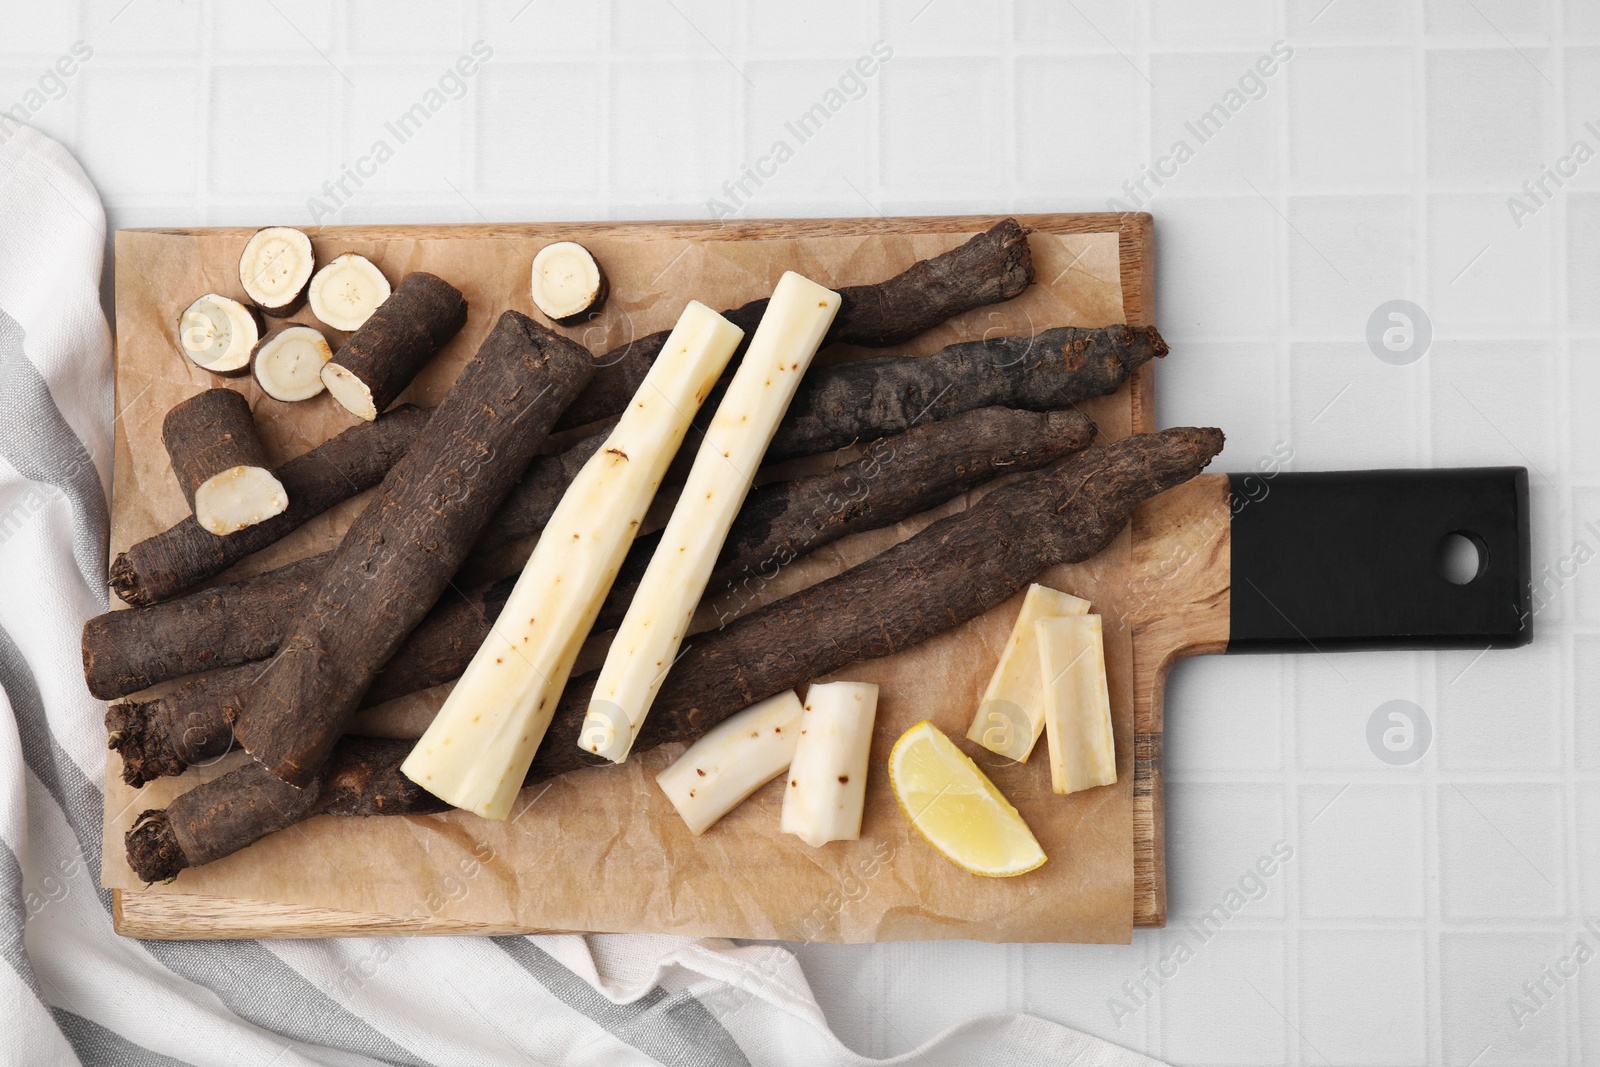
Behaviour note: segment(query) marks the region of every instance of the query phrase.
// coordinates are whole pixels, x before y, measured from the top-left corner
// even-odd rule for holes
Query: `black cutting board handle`
[[[1529,643],[1532,635],[1530,532],[1527,471],[1520,467],[1231,475],[1231,608],[1229,653],[1385,649],[1507,648]],[[1479,570],[1465,585],[1447,580],[1437,563],[1442,544],[1453,533],[1466,537],[1478,550]]]

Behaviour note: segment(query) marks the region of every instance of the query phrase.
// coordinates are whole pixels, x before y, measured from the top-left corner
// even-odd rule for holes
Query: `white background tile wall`
[[[1225,426],[1224,469],[1243,469],[1287,446],[1295,469],[1493,463],[1529,466],[1535,505],[1535,573],[1547,578],[1535,645],[1515,652],[1218,659],[1181,667],[1168,694],[1171,929],[1137,934],[1132,948],[961,944],[797,947],[820,998],[844,1040],[868,1055],[891,1055],[979,1011],[1028,1010],[1181,1063],[1560,1064],[1600,1058],[1600,963],[1534,1005],[1521,986],[1568,952],[1600,909],[1600,565],[1600,309],[1600,161],[1590,161],[1517,225],[1506,201],[1580,139],[1599,150],[1600,4],[1593,0],[1141,0],[892,0],[749,6],[729,0],[483,0],[479,3],[115,0],[4,4],[0,16],[0,109],[18,102],[77,40],[94,53],[39,106],[33,122],[74,149],[101,190],[113,225],[696,217],[880,40],[893,57],[738,210],[741,216],[1100,209],[1160,156],[1278,40],[1294,49],[1248,102],[1157,190],[1159,324],[1175,350],[1159,371],[1161,421]],[[309,205],[478,40],[493,57],[333,214],[314,219]],[[1138,1005],[1122,990],[1172,954],[1193,922],[1280,840],[1295,850],[1249,905]],[[1408,367],[1380,362],[1365,341],[1369,314],[1397,297],[1421,304],[1432,321],[1433,347]],[[1365,741],[1368,716],[1394,698],[1422,707],[1435,728],[1431,750],[1409,767],[1379,762]],[[1518,1027],[1508,1001],[1538,1009]]]

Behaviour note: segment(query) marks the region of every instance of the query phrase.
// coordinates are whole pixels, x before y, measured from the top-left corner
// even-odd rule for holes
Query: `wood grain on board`
[[[1133,888],[1134,926],[1159,926],[1165,922],[1164,820],[1161,781],[1163,688],[1168,668],[1182,656],[1222,650],[1228,637],[1228,490],[1224,476],[1206,475],[1147,504],[1135,515],[1126,578],[1131,592],[1120,611],[1132,636],[1131,664],[1122,683],[1133,699]],[[127,935],[157,938],[310,937],[407,934],[500,934],[529,931],[524,926],[462,921],[444,916],[398,916],[172,892],[114,890],[116,929]],[[594,223],[590,224],[351,227],[313,233],[320,239],[333,235],[353,245],[401,239],[406,241],[495,242],[510,236],[581,240],[768,240],[806,237],[970,233],[987,228],[999,216],[829,220],[783,220],[728,223]],[[1061,234],[1117,233],[1123,314],[1130,325],[1154,323],[1152,225],[1148,214],[1019,215],[1019,221],[1038,232]],[[117,245],[118,319],[124,321],[124,302],[145,299],[161,285],[159,243],[139,239],[148,231],[134,231]],[[1130,433],[1155,429],[1153,366],[1147,366],[1111,401]],[[163,235],[239,237],[248,231],[164,230]],[[129,531],[117,531],[114,514],[113,547],[126,544]],[[119,373],[119,410],[132,401],[120,393],[127,383]],[[108,774],[117,774],[117,760],[110,758]],[[119,333],[119,371],[125,346]]]

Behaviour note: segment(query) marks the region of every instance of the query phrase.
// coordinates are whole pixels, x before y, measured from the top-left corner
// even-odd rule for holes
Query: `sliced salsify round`
[[[321,321],[333,329],[348,332],[356,331],[391,294],[391,286],[387,279],[371,261],[357,254],[347,252],[337,257],[319,270],[310,280],[309,299],[312,312]]]
[[[253,365],[257,382],[265,393],[276,400],[290,402],[305,400],[320,394],[325,388],[320,372],[332,357],[332,350],[324,336],[313,327],[296,325],[284,328],[262,340],[256,348]]]
[[[189,305],[180,317],[177,330],[179,346],[186,356],[197,365],[218,375],[231,376],[243,373],[249,366],[251,353],[259,339],[262,321],[258,310],[227,297],[213,293],[202,296]]]
[[[532,264],[531,295],[536,306],[549,318],[559,324],[571,324],[581,321],[604,304],[609,288],[608,281],[598,262],[589,250],[576,242],[562,241],[545,246],[535,256]]]
[[[309,236],[291,227],[269,227],[256,232],[247,242],[240,259],[240,280],[246,294],[254,304],[269,316],[288,317],[301,305],[314,268],[314,253]]]
[[[900,807],[915,828],[941,855],[971,873],[992,877],[1016,876],[1041,866],[1047,858],[1022,817],[969,757],[932,723],[924,720],[907,730],[895,743],[888,761],[891,786]]]

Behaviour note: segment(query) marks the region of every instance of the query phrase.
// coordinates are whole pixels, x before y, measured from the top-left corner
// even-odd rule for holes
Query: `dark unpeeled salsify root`
[[[289,785],[253,762],[186,793],[187,803],[142,812],[124,838],[131,868],[146,882],[167,881],[187,867],[200,866],[238,850],[229,843],[246,838],[252,841],[319,813],[349,816],[396,814],[429,814],[450,810],[447,804],[420,789],[398,770],[413,742],[402,740],[350,737],[339,742],[337,766],[327,766],[302,790]]]
[[[123,601],[138,606],[163,601],[218,573],[245,556],[277,541],[322,511],[379,483],[420,432],[429,414],[408,405],[341,434],[275,472],[289,497],[289,509],[266,521],[222,537],[184,523],[135,545],[112,562],[111,587]],[[381,413],[415,375],[422,365],[463,327],[467,314],[466,300],[457,289],[431,274],[416,272],[407,276],[373,315],[346,343],[338,354],[360,389],[374,390],[374,400],[381,400],[374,413]]]
[[[108,747],[122,755],[122,777],[129,785],[137,787],[159,777],[181,774],[191,763],[177,754],[172,745],[172,734],[165,722],[153,718],[152,711],[156,702],[128,702],[108,707],[105,720],[108,733]]]
[[[766,697],[834,671],[850,662],[886,656],[953,628],[1003,602],[1049,566],[1088,559],[1111,542],[1141,502],[1197,475],[1223,447],[1220,429],[1179,428],[1132,437],[1090,449],[1055,467],[1021,476],[962,512],[934,523],[912,537],[846,572],[760,609],[689,646],[666,679],[633,750],[697,738],[726,717]],[[421,814],[440,810],[441,801],[416,787],[408,792],[394,781],[412,743],[346,737],[307,788],[324,790],[309,804],[274,806],[261,800],[274,787],[263,767],[251,764],[177,797],[162,816],[151,815],[127,838],[129,866],[145,881],[163,880],[242,848],[294,821],[316,814]],[[608,761],[577,746],[595,677],[593,673],[569,684],[526,778],[529,783]],[[325,792],[335,783],[343,783],[335,803]],[[236,814],[249,806],[252,818]]]
[[[197,675],[162,696],[148,700],[132,700],[110,705],[105,716],[109,748],[121,756],[123,781],[136,788],[156,778],[181,774],[189,767],[209,763],[230,751],[235,743],[232,726],[241,698],[263,673],[263,663],[248,663]]]
[[[1044,412],[1115,391],[1139,367],[1168,350],[1154,329],[1118,325],[1096,329],[1058,328],[1031,337],[997,338],[953,345],[927,357],[892,356],[814,369],[804,381],[765,457],[767,462],[825,453],[853,443],[898,433],[990,405]],[[119,696],[193,670],[221,667],[271,654],[282,640],[287,612],[273,612],[273,605],[299,601],[279,586],[279,569],[239,583],[230,598],[230,614],[191,615],[192,626],[165,625],[160,615],[117,613],[93,619],[85,631],[85,667],[90,665],[92,627],[117,631],[116,641],[97,640],[92,654],[108,678],[90,678],[99,696]],[[486,552],[541,530],[577,471],[608,435],[603,432],[580,441],[557,455],[536,457],[476,541],[475,551]],[[213,636],[236,618],[252,618],[253,631],[221,646]],[[302,576],[301,589],[310,589],[315,578]],[[191,594],[201,604],[210,594]],[[147,619],[154,629],[141,637]]]
[[[147,809],[139,813],[125,837],[125,844],[131,868],[137,871],[163,872],[144,880],[148,882],[169,881],[180,871],[193,864],[173,833],[167,809]]]
[[[387,409],[433,355],[464,326],[469,309],[460,291],[428,272],[412,272],[403,279],[322,369],[322,380],[336,400],[359,417],[371,421]]]
[[[1002,337],[953,344],[929,356],[886,356],[813,368],[804,378],[763,458],[768,464],[827,452],[978,408],[992,406],[1041,411],[1061,409],[1081,401],[1114,393],[1139,367],[1168,353],[1168,346],[1154,328],[1117,325],[1095,328],[1061,327],[1032,336]],[[479,539],[478,550],[491,550],[541,529],[579,468],[607,437],[603,431],[584,438],[558,455],[537,458]],[[695,422],[704,429],[722,395],[718,389],[708,398]],[[681,478],[696,449],[682,450],[667,479]]]
[[[886,527],[937,506],[970,489],[1002,475],[1033,471],[1090,446],[1096,426],[1080,411],[1038,412],[989,407],[968,411],[939,422],[927,421],[903,432],[871,442],[860,459],[821,474],[773,483],[753,489],[737,516],[711,574],[702,602],[715,606],[721,621],[734,615],[789,563],[851,534]],[[595,629],[603,631],[619,625],[662,536],[657,532],[639,537],[630,549],[599,613]]]
[[[112,591],[129,605],[145,606],[168,600],[278,540],[331,507],[377,485],[425,427],[430,412],[405,404],[374,422],[353,426],[274,471],[289,497],[289,507],[279,515],[235,533],[219,537],[200,527],[192,515],[166,530],[138,542],[115,558],[109,570]]]
[[[884,347],[902,343],[965,311],[1013,299],[1033,282],[1033,270],[1026,232],[1014,219],[1005,219],[950,251],[916,263],[899,274],[878,283],[840,287],[841,306],[824,342]],[[622,413],[653,363],[671,330],[663,330],[625,343],[600,357],[601,370],[558,423],[557,430],[580,426]],[[765,297],[722,313],[744,331],[746,345],[768,304]],[[743,350],[743,343],[727,369],[731,374]]]
[[[1022,476],[988,494],[969,509],[933,523],[919,533],[855,567],[743,617],[684,652],[665,681],[633,747],[635,752],[668,742],[694,739],[741,708],[855,662],[891,655],[974,618],[1019,592],[1045,568],[1087,559],[1106,547],[1128,522],[1136,505],[1197,475],[1223,447],[1223,432],[1213,428],[1178,428],[1130,437],[1086,450],[1053,467]],[[569,687],[528,773],[532,782],[608,760],[578,746],[594,676]]]
[[[320,578],[327,565],[326,553],[302,559],[242,581],[214,587],[145,608],[111,611],[87,620],[81,637],[85,679],[90,693],[98,699],[115,699],[180,676],[270,657],[281,643],[284,625]]]
[[[1168,353],[1168,346],[1154,328],[1118,324],[1095,328],[1057,327],[1032,336],[999,337],[953,344],[927,357],[881,356],[833,365],[827,374],[813,373],[804,378],[768,453],[769,461],[829,450],[861,423],[870,423],[878,433],[895,433],[925,421],[944,419],[976,407],[994,405],[1037,411],[1060,409],[1083,400],[1114,394],[1137,368]]]
[[[884,282],[841,289],[843,302],[828,340],[883,347],[911,338],[967,310],[1014,298],[1033,281],[1026,233],[1009,218],[951,251],[918,263]],[[283,515],[219,539],[187,521],[120,554],[112,565],[111,588],[127,604],[146,605],[169,599],[275,541],[329,507],[378,483],[399,453],[374,473],[356,469],[341,470],[341,479],[315,478],[305,485],[293,479],[296,460],[276,472],[290,495],[290,507]],[[490,549],[530,535],[542,527],[571,478],[606,437],[602,432],[559,455],[536,460],[500,515],[486,529],[479,548]],[[601,357],[596,377],[557,423],[560,429],[593,422],[622,412],[670,332],[665,330],[629,342]],[[414,305],[439,319],[432,327],[418,322],[403,331],[391,331],[387,320],[401,305],[376,313],[363,330],[429,343],[453,331],[454,302],[441,299]],[[751,336],[767,301],[757,300],[726,314]],[[350,347],[360,336],[360,330],[339,354],[360,369],[372,362]],[[341,464],[360,457],[359,449],[340,450]],[[857,438],[893,432],[892,428],[858,430]],[[384,359],[386,366],[410,365],[410,360]],[[405,409],[398,409],[376,421],[379,426]],[[998,398],[967,405],[1007,404]],[[302,459],[308,459],[341,439],[337,438]],[[396,287],[396,296],[408,284],[413,274]],[[364,428],[358,426],[339,437],[351,437]]]
[[[239,744],[277,776],[302,789],[315,777],[370,685],[404,639],[435,605],[482,529],[545,440],[552,423],[594,373],[590,352],[517,312],[507,310],[457,378],[414,445],[386,477],[377,494],[347,530],[315,589],[303,602],[278,651],[241,698],[233,729]]]
[[[1094,424],[1079,411],[1034,413],[988,407],[872,442],[862,458],[819,474],[754,489],[732,526],[705,596],[724,619],[739,613],[748,597],[785,565],[848,535],[887,526],[937,505],[1000,475],[1037,469],[1090,445]],[[229,722],[242,692],[261,674],[261,666],[247,664],[202,674],[157,699],[116,704],[107,717],[114,748],[123,754],[123,779],[134,786],[220,756],[233,745]],[[458,678],[487,635],[517,579],[513,576],[464,594],[447,593],[393,656],[361,701],[366,708]],[[597,629],[613,627],[624,613],[659,537],[653,535],[636,540],[601,610]]]
[[[248,401],[240,392],[217,386],[190,397],[171,408],[163,420],[162,437],[174,473],[199,527],[219,537],[252,526],[283,512],[289,504],[283,485],[270,470]]]

